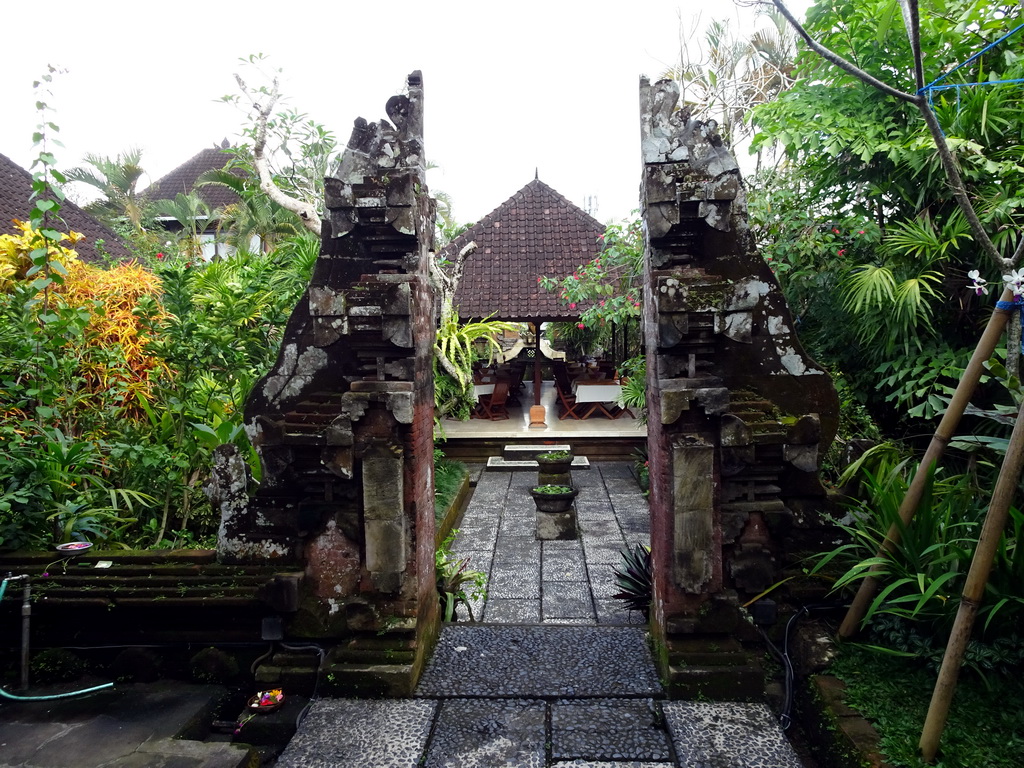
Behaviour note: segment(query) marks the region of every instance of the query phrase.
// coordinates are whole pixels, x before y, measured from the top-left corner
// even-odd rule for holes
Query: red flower
[[[865,232],[864,230],[860,230],[859,229],[858,234],[865,234]]]
[[[840,231],[837,229],[833,228],[833,230],[832,230],[834,234],[840,234]]]
[[[639,308],[640,307],[640,303],[639,302],[635,302],[633,306]]]
[[[840,256],[841,256],[845,253],[845,249],[841,249],[837,251],[837,255]]]
[[[602,299],[599,303],[600,306],[603,307],[605,306],[605,301],[603,300]]]
[[[162,253],[157,253],[156,256],[157,259],[161,260],[164,258],[164,254]]]
[[[543,278],[542,277],[538,277],[537,280],[538,283],[541,283]]]
[[[583,322],[579,322],[576,326],[580,329],[584,329],[585,328],[585,324]]]
[[[570,303],[569,307],[571,308],[569,309],[576,309],[577,305],[576,303]]]

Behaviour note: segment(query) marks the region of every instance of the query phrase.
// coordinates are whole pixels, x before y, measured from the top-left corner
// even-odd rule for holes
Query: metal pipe
[[[29,686],[29,654],[30,632],[31,604],[31,582],[27,577],[24,582],[21,613],[22,617],[21,677],[20,682],[22,690],[27,690]]]
[[[21,684],[26,689],[28,685],[28,636],[30,609],[30,585],[29,576],[25,574],[14,576],[9,573],[0,583],[0,600],[2,600],[9,582],[25,579],[25,585],[22,613],[23,617],[22,634],[22,657]],[[0,698],[15,701],[44,701],[60,699],[86,694],[113,687],[113,683],[107,683],[77,691],[41,696],[21,696],[9,693],[0,687]]]

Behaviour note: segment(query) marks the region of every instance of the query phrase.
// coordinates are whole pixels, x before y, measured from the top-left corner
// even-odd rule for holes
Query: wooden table
[[[617,381],[599,380],[580,380],[573,383],[573,390],[577,402],[584,403],[595,403],[593,407],[585,414],[584,418],[589,416],[597,409],[611,419],[615,419],[629,413],[628,409],[621,409],[616,413],[609,411],[605,404],[610,403],[617,405],[621,399],[622,387]]]

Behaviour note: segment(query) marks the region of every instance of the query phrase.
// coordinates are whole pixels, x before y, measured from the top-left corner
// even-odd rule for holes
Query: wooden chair
[[[577,403],[575,396],[572,391],[572,384],[566,367],[562,363],[554,362],[552,366],[555,382],[555,387],[561,411],[558,419],[563,420],[570,417],[577,420],[583,420],[593,412],[593,403]],[[581,411],[588,406],[591,406],[589,411],[585,414]]]
[[[507,403],[509,392],[509,386],[507,380],[499,379],[495,385],[494,392],[490,395],[482,395],[479,400],[478,406],[481,414],[478,418],[486,418],[492,420],[506,420],[510,418],[507,408]]]

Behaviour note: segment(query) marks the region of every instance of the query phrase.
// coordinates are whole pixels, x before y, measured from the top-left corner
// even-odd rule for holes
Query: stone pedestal
[[[557,473],[552,473],[538,472],[538,485],[557,485],[572,486],[571,477],[571,472]]]
[[[555,513],[536,511],[536,533],[538,540],[573,540],[577,538],[577,516],[574,504],[568,511]]]

